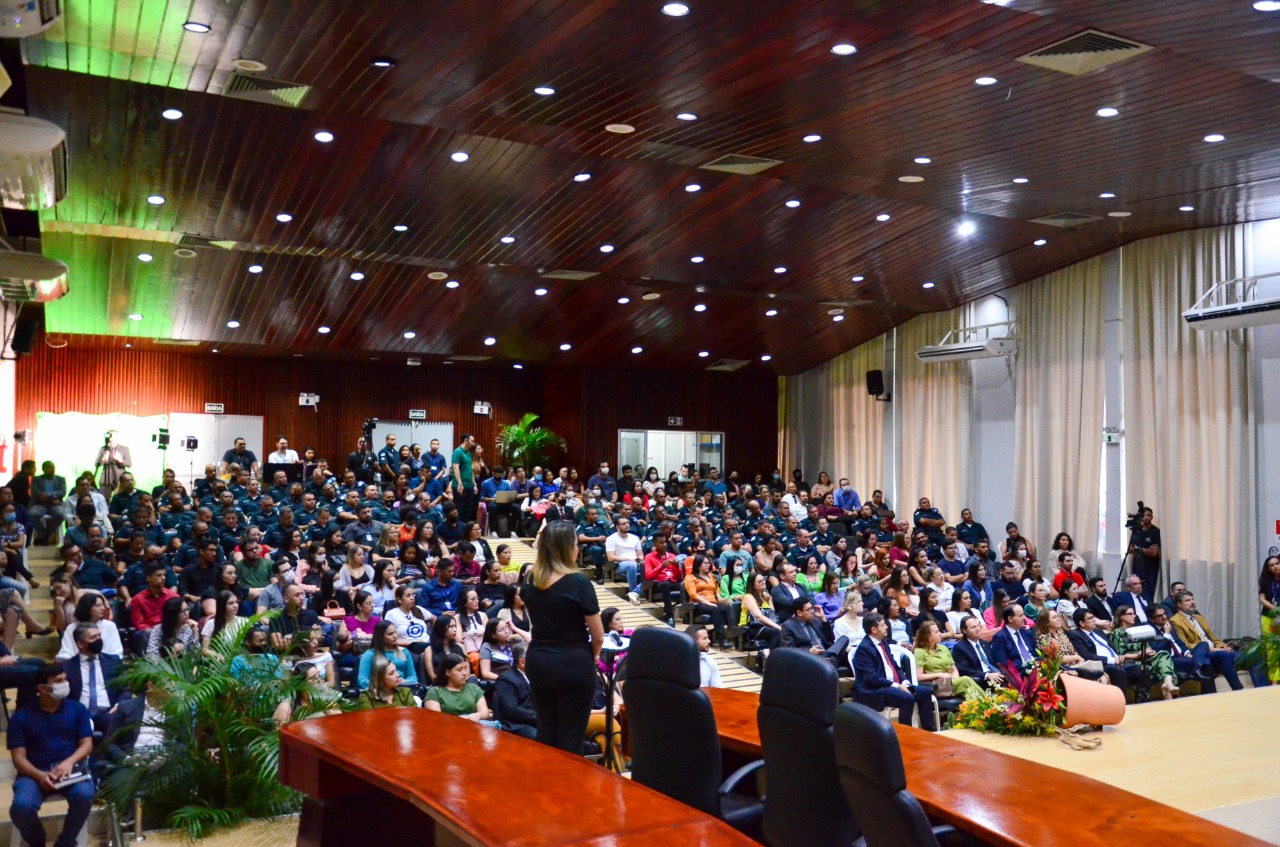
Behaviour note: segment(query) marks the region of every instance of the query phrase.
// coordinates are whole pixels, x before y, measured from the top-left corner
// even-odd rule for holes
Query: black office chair
[[[767,791],[763,823],[764,838],[769,847],[849,847],[860,835],[859,827],[839,784],[832,726],[838,693],[837,672],[830,662],[802,650],[784,649],[771,656],[764,675],[757,718],[765,764]]]
[[[906,779],[898,737],[891,723],[880,714],[860,703],[839,705],[834,716],[835,757],[841,785],[849,807],[861,826],[866,847],[968,847],[982,842],[950,826],[933,826],[915,797],[907,790]]]
[[[763,760],[752,762],[722,781],[722,759],[715,718],[709,699],[701,690],[696,644],[689,636],[675,630],[657,626],[639,628],[632,636],[626,662],[625,696],[632,757],[632,780],[720,819],[749,836],[758,832],[764,806],[758,798],[732,793],[737,784],[764,765]]]

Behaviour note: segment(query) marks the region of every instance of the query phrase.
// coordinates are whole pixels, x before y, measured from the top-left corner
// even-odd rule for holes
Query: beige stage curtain
[[[900,519],[910,519],[920,497],[927,496],[949,523],[955,523],[972,496],[971,403],[971,372],[968,362],[938,363],[921,362],[915,354],[919,347],[937,344],[949,330],[964,327],[967,310],[963,307],[954,310],[921,315],[896,328],[896,368],[894,401],[899,432],[897,440],[900,469],[897,497],[892,503]]]
[[[791,468],[802,467],[810,484],[817,482],[819,471],[828,471],[834,484],[845,475],[863,500],[869,499],[871,490],[884,487],[884,420],[886,403],[877,401],[866,393],[865,372],[884,368],[885,339],[882,335],[801,374],[783,378],[780,384],[781,412],[781,455],[784,478],[788,478]]]
[[[1259,566],[1254,550],[1257,535],[1252,469],[1255,454],[1248,347],[1246,331],[1199,331],[1189,328],[1181,316],[1211,283],[1238,277],[1244,270],[1244,227],[1227,227],[1186,232],[1144,240],[1122,248],[1124,425],[1126,489],[1129,502],[1142,498],[1153,509],[1162,535],[1162,592],[1173,578],[1185,581],[1219,637],[1253,634],[1258,630],[1256,579]]]
[[[1018,511],[1014,517],[1024,535],[1033,540],[1043,557],[1057,532],[1066,531],[1073,537],[1077,551],[1089,565],[1097,565],[1097,552],[1102,429],[1105,399],[1103,330],[1104,262],[1099,256],[1030,282],[1010,292],[1016,307],[1020,345],[1015,364],[1016,405],[1015,409],[1014,498]]]

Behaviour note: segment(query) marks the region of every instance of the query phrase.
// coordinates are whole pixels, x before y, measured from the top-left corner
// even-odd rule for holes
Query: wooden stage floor
[[[945,733],[957,740],[1084,775],[1142,796],[1205,817],[1275,843],[1280,843],[1280,784],[1275,775],[1271,717],[1280,712],[1280,685],[1129,706],[1123,722],[1092,736],[1104,739],[1097,750],[1076,751],[1053,739],[999,736],[968,730],[950,730]]]

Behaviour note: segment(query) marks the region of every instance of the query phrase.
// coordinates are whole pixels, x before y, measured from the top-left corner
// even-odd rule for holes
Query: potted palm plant
[[[533,413],[527,413],[516,423],[502,426],[496,440],[497,447],[501,460],[510,467],[523,467],[530,468],[536,465],[546,465],[554,458],[567,450],[567,442],[560,436],[544,427],[534,425],[540,417]]]
[[[1262,626],[1261,636],[1243,648],[1238,656],[1237,667],[1247,669],[1260,665],[1265,668],[1267,678],[1272,685],[1280,684],[1280,608],[1263,617],[1270,617],[1269,625]]]

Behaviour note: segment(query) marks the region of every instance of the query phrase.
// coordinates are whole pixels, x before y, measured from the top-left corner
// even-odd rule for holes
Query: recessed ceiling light
[[[326,143],[332,142],[335,137],[332,132],[325,130],[320,130],[315,133],[313,137],[317,142]]]
[[[1047,244],[1047,239],[1038,239],[1033,242],[1034,246],[1041,247]]]
[[[772,317],[777,316],[778,310],[774,309],[770,309],[765,312],[765,317]]]
[[[1015,184],[1027,184],[1029,181],[1029,179],[1024,177],[1019,177],[1017,178],[1013,178],[1012,181]]]
[[[125,343],[124,346],[126,348],[131,348],[133,344],[129,343]]]
[[[548,86],[540,86],[534,88],[534,93],[543,96],[549,96],[555,94],[555,89]]]
[[[797,208],[801,205],[801,201],[796,199],[793,199],[786,201],[785,206],[789,208]]]
[[[617,134],[629,134],[635,132],[635,127],[629,124],[617,123],[612,123],[605,126],[606,131]]]
[[[679,17],[689,14],[690,9],[685,3],[667,3],[662,6],[661,11],[668,16]]]
[[[211,353],[216,354],[220,351],[219,350],[218,348],[213,348],[211,351]]]
[[[263,270],[263,266],[259,264],[253,264],[248,267],[247,271],[252,274],[260,274]]]
[[[856,275],[851,278],[851,282],[858,283],[864,281],[864,276],[860,275]]]
[[[905,175],[899,177],[898,181],[905,183],[919,183],[924,181],[923,177],[916,175]]]
[[[1112,107],[1104,107],[1096,110],[1096,115],[1105,118],[1115,117],[1119,114],[1119,110]]]
[[[455,289],[459,287],[460,283],[456,280],[450,280],[445,283],[445,287],[449,289]]]
[[[167,120],[178,120],[183,117],[183,113],[181,110],[174,108],[169,108],[162,111],[162,117]]]
[[[1179,211],[1185,212],[1189,212],[1194,211],[1195,207],[1190,205],[1184,205],[1179,207]]]
[[[773,269],[774,274],[782,274],[787,272],[787,268],[784,266],[778,266]]]
[[[570,343],[563,343],[558,346],[561,351],[569,351],[572,346]]]
[[[701,358],[706,358],[710,355],[709,351],[700,351],[698,355]]]
[[[1103,192],[1098,196],[1102,199],[1112,199],[1116,197],[1115,193],[1111,192]]]
[[[511,236],[504,236],[499,240],[504,244],[511,244],[516,241],[515,237]]]
[[[515,363],[514,365],[513,363],[513,368],[518,370],[522,370],[524,366],[523,365],[519,363]]]
[[[469,154],[463,151],[456,151],[451,154],[450,158],[455,162],[460,163],[468,161],[469,157]]]
[[[588,181],[592,176],[588,173],[578,173],[573,178],[575,182],[583,182]]]
[[[293,352],[292,357],[297,358],[302,358],[304,354],[298,353],[294,353]]]
[[[707,305],[700,303],[694,306],[694,311],[699,313],[707,311]]]
[[[921,286],[925,289],[931,289],[935,287],[935,282],[926,282]]]
[[[365,279],[365,274],[359,271],[355,271],[350,274],[350,279],[356,281],[360,281]]]
[[[699,264],[705,261],[704,257],[700,256],[693,256],[690,260],[692,263]]]
[[[1132,215],[1132,212],[1122,211],[1116,211],[1112,212],[1108,212],[1108,216],[1118,218],[1126,218]]]
[[[1225,135],[1215,133],[1204,136],[1203,140],[1208,143],[1216,143],[1225,141]]]
[[[969,237],[976,233],[976,224],[971,221],[964,221],[957,226],[957,234],[963,237]]]
[[[496,343],[496,337],[485,337],[484,342],[485,346],[494,346]]]
[[[696,183],[686,184],[684,191],[691,193],[696,192],[701,190],[701,185]]]
[[[383,57],[375,57],[371,62],[371,66],[376,68],[385,69],[394,67],[396,63],[394,59],[385,56]]]
[[[676,119],[683,121],[697,121],[697,115],[693,113],[687,112],[683,112],[676,115]]]
[[[891,216],[886,213],[882,213],[876,216],[876,220],[879,222],[886,222],[890,220]]]
[[[642,300],[647,301],[655,301],[661,298],[661,294],[656,291],[650,291],[642,294]]]
[[[610,253],[614,251],[615,247],[610,244],[604,244],[599,247],[600,252],[605,253]]]
[[[802,140],[807,143],[813,143],[817,142],[821,140],[822,136],[818,134],[810,134],[804,136]]]
[[[211,31],[211,26],[205,23],[193,21],[187,21],[182,26],[183,29],[189,32],[203,34]]]
[[[143,315],[140,313],[132,313],[128,315],[128,319],[135,321],[140,321],[143,319]]]
[[[409,330],[411,331],[406,331],[402,333],[403,337],[406,339],[412,339],[416,337],[416,332]]]
[[[833,322],[839,322],[843,321],[846,317],[842,314],[833,316]]]
[[[643,352],[643,348],[639,346],[634,346],[636,347],[631,348],[631,354],[639,354]]]
[[[392,227],[393,231],[400,233],[406,232],[408,230],[408,226],[403,224],[397,224]]]
[[[1262,12],[1275,12],[1280,11],[1280,0],[1257,0],[1252,5],[1255,10]]]
[[[761,362],[767,362],[772,360],[772,356],[768,354],[765,354],[760,357]]]
[[[321,334],[328,334],[331,332],[331,328],[328,326],[320,326],[317,331]]]
[[[288,213],[283,212],[276,214],[275,219],[279,222],[284,223],[288,223],[293,219],[292,215]]]
[[[229,328],[235,329],[240,327],[240,322],[236,320],[229,320],[226,325]]]
[[[617,302],[622,305],[629,304],[630,298],[625,296],[618,298]]]
[[[996,84],[998,82],[997,78],[987,76],[983,76],[975,79],[975,84],[982,86],[988,86]]]
[[[548,289],[544,288],[537,288],[534,292],[536,296],[544,296],[548,293]]]
[[[145,263],[149,263],[154,259],[153,255],[149,253],[144,252],[137,255],[138,260]]]
[[[831,46],[831,52],[842,56],[851,55],[857,52],[857,49],[855,45],[847,43],[839,43]]]
[[[913,161],[917,164],[926,165],[932,163],[932,158],[922,156],[916,157]]]
[[[148,204],[156,206],[163,205],[166,201],[164,196],[156,194],[152,194],[146,198]]]

